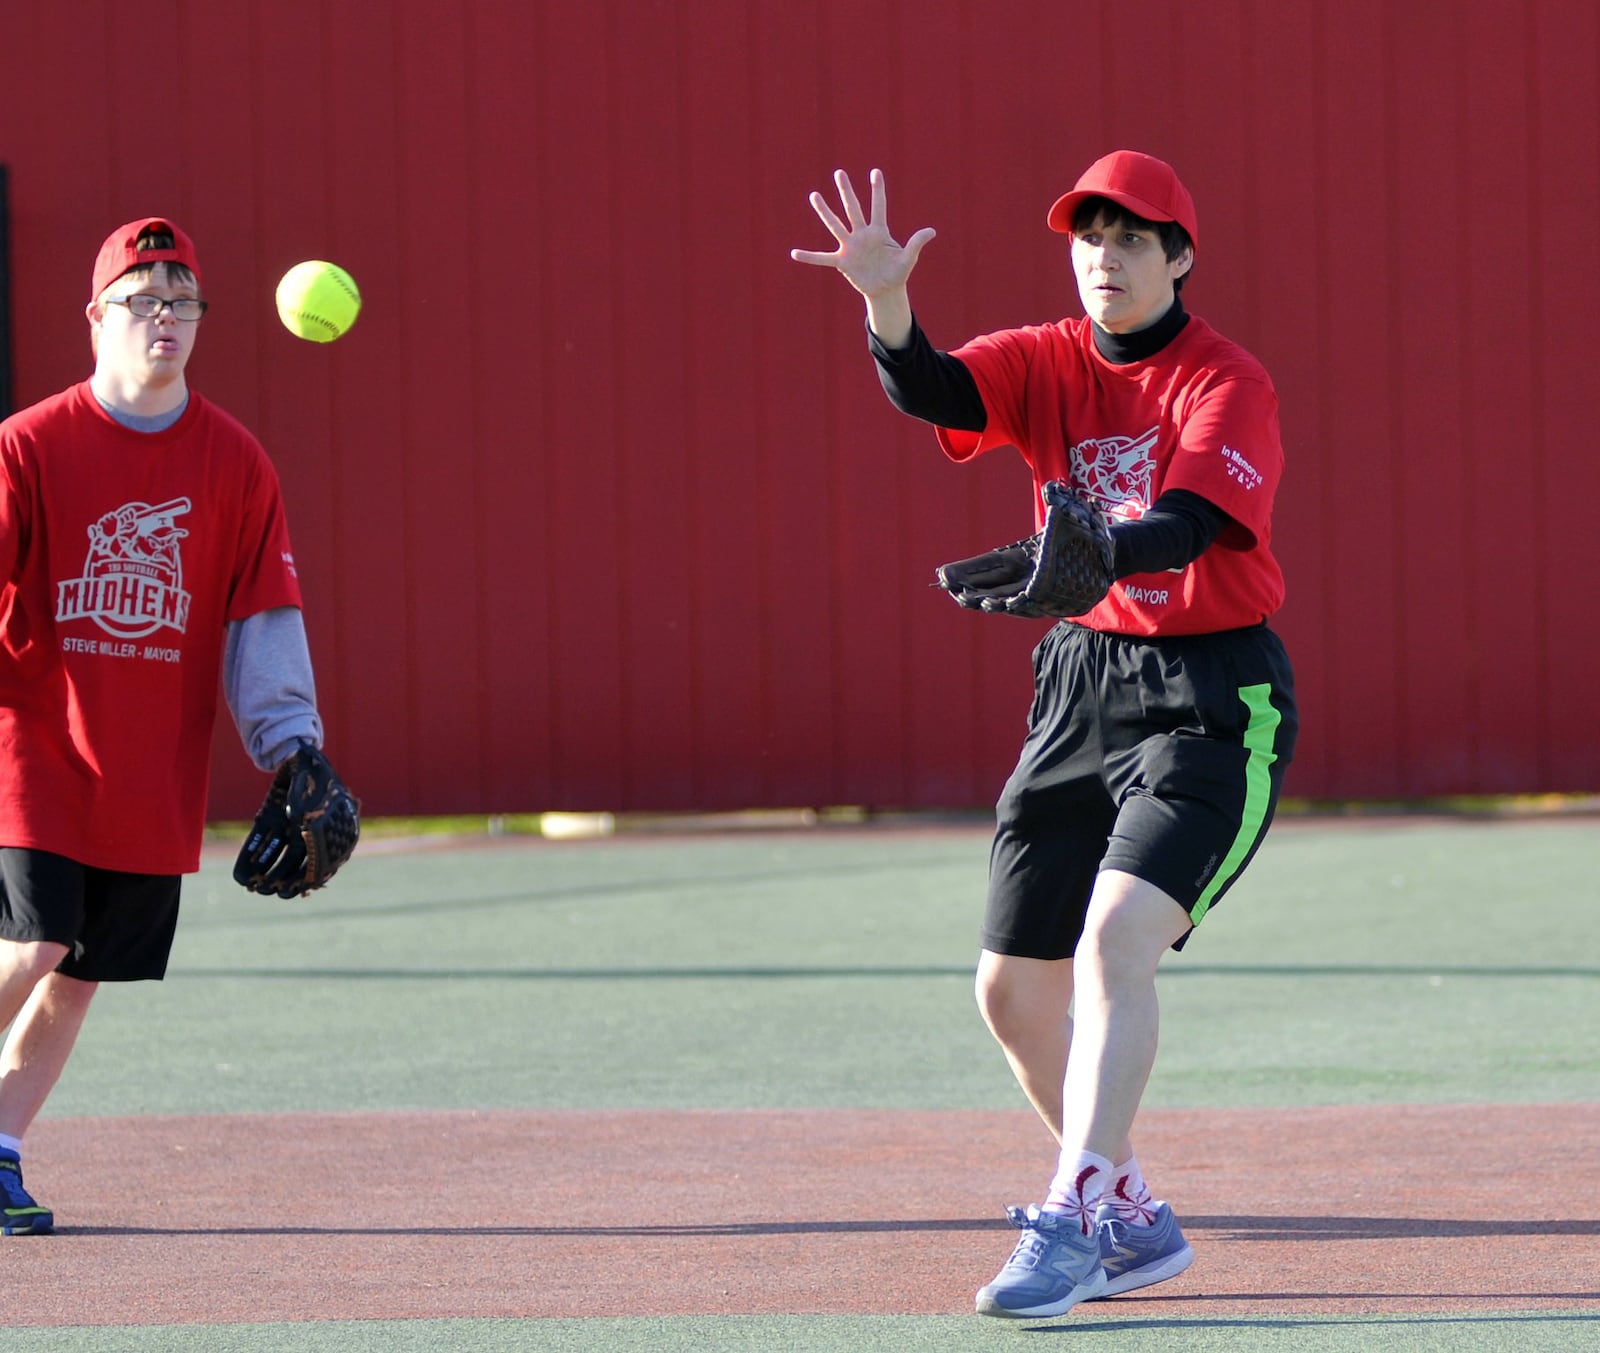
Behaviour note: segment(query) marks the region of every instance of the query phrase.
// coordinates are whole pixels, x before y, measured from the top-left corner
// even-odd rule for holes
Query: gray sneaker
[[[1044,1212],[1032,1204],[1028,1208],[1007,1207],[1007,1219],[1023,1233],[1010,1258],[993,1281],[976,1293],[976,1309],[978,1314],[1012,1318],[1045,1318],[1066,1314],[1077,1303],[1100,1295],[1106,1283],[1097,1237],[1082,1235],[1076,1222],[1061,1214]]]
[[[1121,1220],[1109,1205],[1102,1205],[1097,1215],[1097,1234],[1101,1259],[1107,1279],[1101,1296],[1117,1295],[1162,1282],[1183,1272],[1193,1262],[1193,1250],[1185,1239],[1170,1207],[1163,1202],[1157,1205],[1155,1220],[1150,1226],[1134,1225]]]

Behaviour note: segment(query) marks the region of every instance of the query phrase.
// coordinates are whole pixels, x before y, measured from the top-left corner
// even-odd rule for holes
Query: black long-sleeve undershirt
[[[911,338],[905,347],[891,350],[868,328],[869,345],[886,395],[899,411],[941,427],[977,433],[987,428],[987,412],[972,373],[959,358],[933,347],[913,316]],[[1114,567],[1117,577],[1182,569],[1201,556],[1229,522],[1228,516],[1202,496],[1178,488],[1163,492],[1140,520],[1114,523],[1111,529],[1115,551]],[[1143,343],[1135,356],[1115,347],[1105,353],[1109,360],[1138,360],[1165,345],[1188,320],[1179,301],[1148,337],[1155,344]]]
[[[890,401],[901,412],[937,426],[959,431],[982,432],[987,425],[987,412],[976,382],[963,361],[946,352],[934,349],[913,316],[911,336],[906,347],[891,349],[868,327],[869,349],[876,363],[880,381]]]

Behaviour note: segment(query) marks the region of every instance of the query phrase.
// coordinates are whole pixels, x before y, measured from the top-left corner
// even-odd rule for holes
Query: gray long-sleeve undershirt
[[[295,607],[281,607],[258,613],[228,625],[223,667],[223,683],[227,703],[246,751],[258,768],[271,771],[296,751],[302,741],[321,747],[324,733],[316,705],[315,684],[301,610]]]

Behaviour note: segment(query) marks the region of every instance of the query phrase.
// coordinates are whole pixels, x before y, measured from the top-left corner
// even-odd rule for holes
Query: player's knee
[[[48,999],[53,1008],[60,1010],[85,1009],[91,1002],[99,987],[98,981],[86,980],[53,972],[47,976]]]
[[[980,1013],[991,1032],[1003,1043],[1007,1040],[1004,1031],[1014,1023],[1014,1006],[1010,985],[996,972],[986,971],[980,966],[975,982],[974,994]]]
[[[67,955],[69,951],[65,945],[48,941],[7,941],[0,945],[0,967],[16,975],[29,984],[35,984],[51,974]]]
[[[1150,983],[1165,951],[1190,928],[1188,917],[1173,899],[1152,885],[1135,879],[1130,887],[1101,891],[1098,887],[1076,952],[1083,979],[1112,990],[1120,985]]]
[[[1006,957],[985,952],[980,960],[975,980],[975,997],[980,1012],[991,1032],[1003,1046],[1010,1046],[1032,1035],[1041,1027],[1065,1019],[1071,998],[1069,965]]]
[[[1082,982],[1092,990],[1113,991],[1136,982],[1153,979],[1156,964],[1136,942],[1134,934],[1113,915],[1087,925],[1077,947]]]

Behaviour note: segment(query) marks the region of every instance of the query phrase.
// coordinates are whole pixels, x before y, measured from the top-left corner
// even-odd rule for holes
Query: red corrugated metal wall
[[[827,243],[804,199],[835,168],[885,168],[897,230],[936,225],[913,289],[936,343],[1073,310],[1074,290],[1043,211],[1086,162],[1122,144],[1175,160],[1198,199],[1205,241],[1188,302],[1264,358],[1279,384],[1290,463],[1276,530],[1292,593],[1280,624],[1299,666],[1305,731],[1291,792],[1322,797],[1600,788],[1600,752],[1588,696],[1600,657],[1588,514],[1600,495],[1589,395],[1600,287],[1600,23],[1593,1],[1154,0],[1130,10],[1038,0],[600,2],[280,0],[0,3],[0,156],[12,169],[16,391],[25,403],[87,373],[82,301],[93,251],[109,226],[146,211],[172,212],[199,238],[213,304],[192,378],[259,432],[284,475],[334,755],[377,813],[828,804],[943,806],[987,803],[1011,764],[1026,707],[1031,626],[961,613],[925,588],[933,564],[1027,529],[1027,479],[1009,452],[957,469],[883,400],[864,348],[859,302],[837,278],[790,263],[787,248]],[[368,297],[359,327],[333,348],[290,340],[270,312],[275,277],[306,256],[342,261]],[[225,728],[216,755],[216,811],[241,816],[261,787]]]

